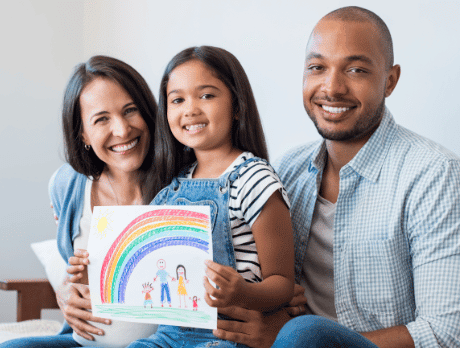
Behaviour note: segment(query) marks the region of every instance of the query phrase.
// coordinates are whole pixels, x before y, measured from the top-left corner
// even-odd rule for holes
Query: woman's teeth
[[[115,152],[123,152],[127,151],[131,149],[137,145],[139,141],[139,138],[136,138],[130,143],[126,145],[121,145],[113,146],[111,149]]]
[[[195,124],[197,125],[193,125],[185,126],[185,129],[188,131],[194,131],[205,127],[207,125],[203,124]]]
[[[341,113],[350,110],[350,108],[344,107],[331,107],[324,105],[322,105],[322,108],[326,111],[330,113]]]

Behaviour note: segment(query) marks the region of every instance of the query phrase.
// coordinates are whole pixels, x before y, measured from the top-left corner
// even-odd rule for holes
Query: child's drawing
[[[188,297],[190,298],[188,299],[192,299],[193,311],[197,311],[198,309],[198,301],[200,301],[199,297],[198,299],[197,296],[193,296],[193,298]]]
[[[153,302],[150,294],[153,290],[154,289],[151,283],[144,283],[143,285],[143,289],[142,293],[144,294],[144,307],[145,309],[147,305],[150,305],[151,308],[153,308]]]
[[[112,319],[213,329],[217,327],[217,309],[204,304],[197,310],[187,307],[186,298],[188,292],[200,294],[205,292],[202,280],[205,275],[204,260],[213,258],[209,207],[203,206],[115,206],[113,207],[94,207],[91,233],[88,245],[88,251],[90,255],[90,263],[88,270],[93,315]],[[178,285],[177,289],[178,297],[171,298],[171,282]],[[110,228],[101,229],[106,226],[107,216],[110,216]],[[142,288],[143,302],[138,302]],[[153,286],[157,280],[161,286]],[[162,302],[153,301],[158,297]]]
[[[184,306],[186,308],[187,308],[185,295],[186,297],[187,293],[185,285],[185,282],[189,284],[189,280],[187,280],[185,267],[182,264],[178,265],[176,269],[176,273],[178,281],[178,288],[177,292],[179,296],[179,308],[181,308],[181,296],[183,296]]]
[[[171,306],[171,301],[170,290],[168,282],[168,277],[170,277],[172,281],[175,281],[175,278],[171,277],[167,271],[165,270],[166,266],[166,261],[163,259],[159,259],[157,262],[158,272],[157,270],[156,275],[153,280],[156,281],[158,277],[161,283],[161,307],[163,307],[164,300],[165,298],[165,293],[166,295],[167,301],[169,305],[170,308]]]

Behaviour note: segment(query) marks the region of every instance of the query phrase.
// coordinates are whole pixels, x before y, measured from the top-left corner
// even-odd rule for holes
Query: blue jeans
[[[173,326],[161,325],[156,333],[148,338],[138,340],[130,344],[127,348],[190,348],[194,347],[205,348],[223,348],[246,347],[246,346],[232,342],[219,339],[213,335],[211,330],[186,328],[180,328]]]
[[[379,348],[363,336],[356,332],[332,320],[327,319],[323,317],[312,315],[303,315],[295,318],[289,321],[280,331],[272,348],[299,348],[303,347],[328,348]]]
[[[68,348],[81,347],[72,337],[72,333],[67,334],[63,334],[51,336],[32,337],[20,338],[4,342],[0,344],[0,348]]]
[[[163,305],[165,294],[166,292],[167,301],[169,304],[171,303],[169,287],[169,285],[166,281],[166,283],[161,283],[161,302]]]

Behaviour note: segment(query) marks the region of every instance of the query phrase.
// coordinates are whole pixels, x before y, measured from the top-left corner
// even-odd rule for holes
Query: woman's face
[[[91,146],[98,158],[104,162],[111,174],[124,172],[128,173],[138,170],[142,164],[148,152],[150,141],[149,130],[131,96],[118,83],[106,78],[97,78],[88,84],[83,90],[80,97],[80,105],[83,128],[82,137],[85,144]]]
[[[178,275],[180,278],[180,276],[184,277],[185,271],[183,267],[179,267],[177,270]]]

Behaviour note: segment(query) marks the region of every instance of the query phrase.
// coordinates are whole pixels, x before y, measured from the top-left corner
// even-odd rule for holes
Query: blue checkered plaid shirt
[[[334,269],[335,303],[339,323],[359,332],[366,332],[401,325],[406,325],[417,347],[460,347],[460,159],[440,146],[396,124],[387,108],[379,127],[355,157],[340,170],[340,189],[336,207],[334,226]],[[327,154],[324,141],[307,144],[291,151],[274,165],[287,190],[291,203],[291,213],[295,235],[296,255],[296,279],[298,283],[302,274],[302,269],[312,218]]]

